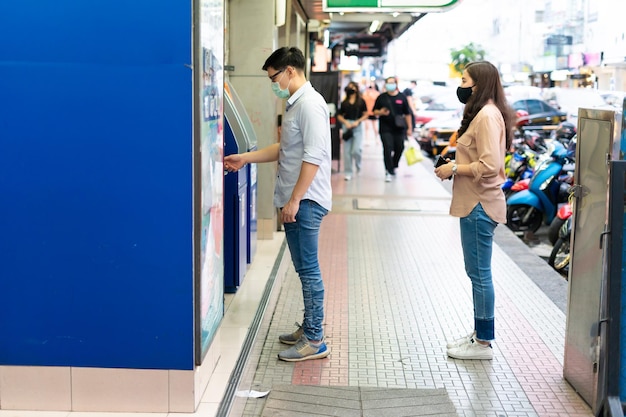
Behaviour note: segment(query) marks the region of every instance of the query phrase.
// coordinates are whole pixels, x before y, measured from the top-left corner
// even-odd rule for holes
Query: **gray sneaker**
[[[279,341],[284,344],[291,345],[295,345],[298,341],[303,335],[304,333],[302,327],[299,323],[296,322],[295,324],[298,328],[297,330],[292,333],[279,335]]]
[[[315,359],[319,359],[327,357],[330,353],[330,349],[326,345],[324,341],[315,344],[311,342],[303,335],[294,346],[279,353],[278,358],[285,361],[294,362]]]
[[[447,349],[455,348],[470,342],[470,340],[476,335],[475,331],[473,331],[467,335],[454,340],[449,342],[447,342]]]

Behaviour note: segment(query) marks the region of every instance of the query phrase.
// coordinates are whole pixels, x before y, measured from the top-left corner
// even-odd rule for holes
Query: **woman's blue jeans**
[[[479,202],[469,215],[460,219],[460,232],[466,272],[470,278],[472,283],[476,337],[484,341],[490,341],[495,339],[494,322],[494,312],[495,298],[491,268],[491,263],[494,231],[497,224],[485,212]]]
[[[350,139],[346,141],[343,141],[344,167],[344,171],[345,175],[352,175],[354,165],[359,172],[361,167],[362,153],[362,148],[364,133],[364,128],[363,124],[360,124],[353,129],[354,136]],[[350,120],[351,123],[354,120]]]
[[[295,269],[301,281],[304,304],[304,316],[302,327],[307,339],[316,341],[324,339],[322,326],[324,315],[324,289],[318,256],[318,241],[322,218],[329,212],[313,200],[301,200],[295,223],[284,223],[286,237]]]

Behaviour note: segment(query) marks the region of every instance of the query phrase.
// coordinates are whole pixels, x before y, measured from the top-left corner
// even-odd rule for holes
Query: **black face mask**
[[[355,90],[351,88],[346,87],[344,90],[348,96],[352,95],[356,93],[356,90]]]
[[[471,87],[461,87],[459,86],[456,93],[459,100],[462,104],[466,104],[472,94],[472,90],[473,86]]]

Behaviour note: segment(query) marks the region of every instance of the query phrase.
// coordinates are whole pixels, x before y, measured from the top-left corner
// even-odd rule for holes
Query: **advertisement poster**
[[[200,0],[199,21],[199,47],[197,67],[202,73],[199,91],[199,108],[196,115],[200,124],[200,147],[201,159],[200,197],[201,205],[200,220],[201,224],[200,239],[200,282],[196,296],[199,300],[200,352],[196,362],[201,362],[208,349],[224,313],[223,295],[224,291],[223,266],[223,77],[224,35],[223,0]]]

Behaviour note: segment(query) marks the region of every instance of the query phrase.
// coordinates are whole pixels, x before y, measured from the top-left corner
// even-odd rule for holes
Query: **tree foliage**
[[[453,67],[459,74],[463,72],[465,66],[471,62],[484,60],[485,52],[480,45],[477,45],[472,42],[458,50],[454,49],[450,49],[451,57],[451,64]]]

